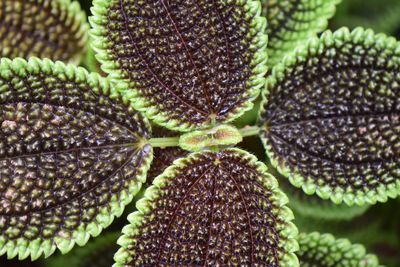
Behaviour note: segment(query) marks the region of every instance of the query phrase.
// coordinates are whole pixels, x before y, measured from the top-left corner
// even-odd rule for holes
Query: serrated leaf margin
[[[129,236],[136,235],[138,232],[137,228],[143,225],[143,217],[151,213],[154,200],[159,196],[159,191],[168,184],[170,179],[176,174],[176,169],[186,166],[190,164],[201,156],[204,152],[194,152],[185,157],[177,159],[161,174],[155,178],[152,185],[145,190],[144,197],[136,203],[137,211],[128,215],[129,224],[122,229],[122,235],[117,242],[121,247],[114,256],[115,264],[111,267],[124,267],[129,260],[129,245],[130,241]],[[294,267],[299,266],[298,260],[294,252],[298,250],[297,236],[298,232],[297,228],[292,221],[294,218],[293,214],[289,208],[287,208],[288,199],[284,193],[280,190],[277,180],[267,170],[266,165],[261,162],[253,155],[239,148],[231,148],[222,151],[226,151],[235,153],[243,159],[247,160],[249,164],[253,164],[258,172],[265,175],[264,186],[272,192],[272,198],[276,199],[277,203],[288,212],[286,217],[280,217],[287,227],[284,228],[277,226],[280,236],[284,237],[287,241],[283,243],[280,239],[279,246],[286,252],[280,255],[281,267]]]
[[[370,45],[374,44],[378,48],[382,48],[391,49],[395,55],[399,55],[397,64],[400,65],[400,43],[393,37],[388,36],[382,33],[376,35],[373,30],[359,27],[351,31],[346,27],[342,27],[334,32],[327,30],[319,37],[310,38],[305,44],[296,48],[293,53],[285,57],[283,61],[274,67],[270,76],[268,75],[262,97],[261,106],[258,117],[261,130],[259,135],[272,165],[279,173],[288,178],[291,184],[299,188],[302,188],[304,192],[310,195],[315,193],[323,199],[329,199],[336,204],[346,203],[349,206],[357,205],[361,206],[369,204],[373,205],[379,202],[386,202],[389,198],[395,198],[400,195],[400,180],[396,180],[396,184],[390,184],[386,186],[381,184],[373,190],[368,191],[365,195],[359,191],[355,194],[352,192],[346,192],[341,188],[337,188],[333,189],[327,185],[323,186],[319,186],[306,177],[304,177],[296,170],[292,171],[288,166],[279,163],[273,150],[264,136],[264,132],[262,122],[262,115],[265,111],[264,106],[268,103],[268,99],[270,91],[277,83],[283,80],[286,72],[292,70],[296,63],[307,57],[320,54],[326,45],[351,41],[357,44]]]
[[[116,245],[115,241],[116,241],[120,234],[119,232],[108,232],[110,233],[105,233],[95,239],[86,245],[82,247],[76,248],[70,253],[66,256],[60,255],[56,257],[52,257],[46,261],[45,267],[68,267],[72,266],[73,267],[82,266],[82,261],[86,261],[85,257],[91,256],[92,252],[94,254],[99,250],[103,249],[104,252],[104,246],[110,246],[115,244]],[[92,264],[96,264],[95,262]]]
[[[324,31],[328,26],[328,20],[334,16],[336,12],[336,5],[340,4],[343,0],[322,0],[325,1],[330,1],[329,5],[325,6],[325,8],[322,13],[323,15],[319,16],[317,20],[311,22],[316,25],[310,30],[305,31],[301,32],[293,32],[297,36],[296,39],[286,40],[282,40],[277,43],[282,44],[283,49],[276,49],[272,50],[268,48],[268,54],[270,55],[270,59],[268,63],[268,67],[272,67],[279,63],[285,56],[291,53],[286,50],[294,49],[298,46],[301,46],[301,43],[309,39],[309,38],[316,37],[318,33]],[[260,0],[263,2],[268,0]],[[326,3],[322,4],[325,5]]]
[[[336,239],[332,234],[328,233],[324,233],[322,234],[318,232],[306,233],[301,232],[298,237],[300,245],[300,251],[304,251],[301,246],[302,243],[309,244],[314,247],[314,249],[318,250],[318,247],[315,248],[315,245],[323,243],[324,247],[328,248],[332,248],[336,253],[344,254],[348,257],[349,256],[353,256],[360,260],[366,260],[370,261],[371,265],[362,265],[366,263],[359,262],[360,265],[356,266],[366,266],[370,267],[372,266],[379,267],[378,259],[375,255],[371,254],[367,254],[366,250],[364,246],[360,244],[355,244],[351,243],[348,239],[342,238]],[[306,254],[308,252],[305,250]],[[364,257],[364,259],[360,259]]]
[[[62,8],[66,9],[68,16],[68,20],[74,21],[73,27],[79,27],[78,36],[81,36],[79,45],[84,47],[88,40],[90,26],[87,20],[87,16],[85,12],[81,7],[79,1],[67,0],[58,0]],[[73,58],[68,62],[74,64],[79,64],[82,60],[84,56],[84,51],[79,51],[81,52],[75,57],[77,58]]]
[[[356,206],[358,205],[349,206],[343,203],[339,204],[334,204],[328,200],[320,200],[323,201],[329,201],[328,203],[310,203],[306,201],[302,200],[295,196],[292,196],[288,193],[286,193],[289,199],[289,203],[288,205],[296,214],[300,214],[309,218],[331,220],[349,220],[353,218],[361,215],[367,211],[370,207],[370,205]]]
[[[119,192],[118,196],[113,195],[108,205],[100,209],[95,221],[91,222],[85,226],[82,222],[78,229],[71,233],[72,238],[68,239],[59,236],[52,239],[42,240],[40,238],[30,241],[20,238],[16,241],[10,240],[6,240],[0,235],[0,255],[7,254],[7,258],[10,259],[18,255],[18,260],[23,260],[30,256],[32,261],[37,260],[43,253],[46,258],[53,254],[57,248],[63,254],[67,253],[74,247],[75,243],[83,247],[88,241],[91,236],[96,237],[107,227],[112,223],[115,217],[120,217],[124,210],[125,206],[129,204],[140,190],[142,185],[146,180],[146,175],[153,158],[152,146],[148,145],[150,149],[149,157],[143,157],[143,162],[138,170],[137,182],[132,181],[128,190]],[[53,62],[49,59],[40,59],[32,57],[27,60],[20,58],[11,59],[3,58],[0,61],[0,76],[18,74],[22,76],[29,74],[36,74],[41,71],[48,74],[57,75],[63,79],[67,78],[76,81],[86,81],[94,92],[98,94],[97,88],[99,87],[102,93],[109,95],[111,99],[120,96],[116,90],[107,79],[103,78],[98,73],[89,73],[86,69],[70,64],[66,64],[60,61]],[[143,117],[146,128],[151,129],[150,123]],[[124,101],[124,104],[128,105],[128,101]]]

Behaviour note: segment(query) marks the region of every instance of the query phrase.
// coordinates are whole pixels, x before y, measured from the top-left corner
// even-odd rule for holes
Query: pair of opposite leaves
[[[110,79],[119,81],[116,86],[110,86],[109,81],[71,66],[34,59],[9,61],[3,58],[0,66],[2,110],[2,214],[0,220],[2,253],[23,258],[51,254],[57,246],[63,251],[69,251],[75,242],[83,246],[91,235],[96,235],[111,222],[114,216],[119,216],[143,183],[152,158],[149,123],[133,107],[154,121],[171,129],[182,131],[206,128],[231,121],[247,110],[263,85],[266,68],[266,50],[265,19],[260,17],[261,7],[257,1],[189,1],[175,2],[95,1],[92,18],[94,47]],[[358,29],[351,33],[344,29],[332,34],[328,31],[319,39],[313,38],[303,47],[276,66],[268,79],[261,113],[262,137],[269,154],[281,172],[289,175],[291,182],[310,193],[316,192],[322,197],[349,204],[382,201],[398,193],[399,119],[399,99],[398,76],[399,44],[393,39]],[[291,266],[298,261],[293,253],[297,246],[291,212],[285,206],[287,200],[277,187],[275,179],[266,172],[266,167],[246,152],[236,149],[196,153],[176,162],[162,174],[146,192],[145,199],[138,203],[139,212],[130,216],[132,225],[127,227],[119,243],[124,247],[115,257],[119,264],[211,264],[215,263],[285,265]],[[302,38],[311,36],[310,31],[289,32],[298,21],[312,21],[300,25],[319,30],[331,14],[335,2],[308,2],[313,9],[320,8],[325,19],[315,20],[317,11],[305,14],[294,12],[300,3],[293,4],[294,10],[279,13],[292,18],[288,20],[275,14],[282,6],[271,1],[266,4],[267,16],[275,17],[267,31],[271,37],[269,52],[276,50],[290,50]]]

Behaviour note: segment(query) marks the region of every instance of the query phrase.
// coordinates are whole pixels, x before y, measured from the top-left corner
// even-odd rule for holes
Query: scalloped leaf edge
[[[300,245],[300,250],[302,252],[301,243],[308,243],[314,246],[317,244],[321,244],[325,247],[336,248],[335,253],[346,254],[347,257],[352,256],[360,260],[358,266],[378,267],[379,266],[378,258],[373,254],[367,254],[365,247],[361,244],[351,243],[348,239],[344,238],[340,238],[336,239],[332,234],[328,233],[310,232],[312,233],[300,233],[298,238]],[[317,250],[319,248],[314,248]]]
[[[328,0],[330,1],[323,11],[321,16],[319,16],[316,20],[312,21],[313,25],[317,25],[313,29],[313,31],[299,32],[295,32],[295,34],[301,34],[300,38],[303,40],[298,41],[298,36],[294,40],[293,38],[289,40],[279,41],[287,46],[282,48],[276,48],[273,50],[267,49],[270,55],[270,61],[268,65],[270,68],[278,64],[283,60],[286,55],[292,53],[286,51],[288,44],[293,49],[300,45],[304,41],[310,38],[318,36],[317,34],[325,30],[328,26],[328,21],[335,15],[336,11],[336,6],[342,2],[342,0]],[[260,0],[263,1],[269,1],[267,0]]]
[[[168,118],[168,112],[161,112],[157,105],[151,105],[147,99],[141,95],[140,89],[135,88],[131,88],[128,80],[124,78],[123,70],[119,70],[118,63],[113,61],[111,57],[108,53],[109,47],[109,40],[103,35],[107,32],[104,23],[107,19],[107,11],[112,1],[106,0],[94,0],[91,10],[93,15],[88,19],[92,27],[89,33],[93,41],[91,44],[95,54],[96,59],[100,62],[102,70],[109,75],[110,79],[115,82],[118,89],[131,103],[132,107],[141,112],[149,119],[159,125],[175,131],[186,132],[199,129],[204,129],[213,125],[209,124],[204,124],[200,127],[187,123],[183,123],[178,120]],[[267,72],[267,53],[266,49],[268,41],[268,37],[265,33],[267,23],[265,18],[261,16],[261,5],[260,1],[254,0],[232,0],[239,4],[244,5],[247,16],[251,17],[250,27],[250,31],[258,31],[251,45],[256,51],[253,56],[250,66],[252,67],[252,74],[246,85],[250,86],[247,92],[249,99],[240,106],[234,108],[230,115],[223,123],[228,123],[240,117],[247,111],[253,108],[253,102],[260,93],[260,88],[265,85],[265,79],[264,77]]]
[[[262,96],[261,107],[258,116],[262,125],[261,115],[265,112],[264,106],[268,103],[268,99],[270,88],[283,78],[285,71],[292,68],[298,61],[310,55],[316,55],[322,50],[325,44],[331,44],[336,41],[347,41],[351,40],[356,43],[367,45],[375,44],[378,47],[392,49],[394,53],[398,54],[400,59],[400,42],[394,38],[381,33],[376,35],[373,30],[359,27],[351,31],[347,27],[343,27],[333,32],[329,30],[322,33],[320,37],[314,37],[310,39],[303,45],[296,48],[292,54],[286,56],[281,63],[278,64],[273,68],[272,73],[267,79],[265,87]],[[370,191],[365,194],[359,191],[355,194],[352,192],[346,192],[341,188],[331,188],[327,185],[323,186],[319,186],[307,179],[301,176],[298,171],[292,171],[284,164],[279,163],[275,158],[275,154],[265,138],[263,136],[264,131],[262,129],[259,135],[266,151],[266,153],[272,164],[282,175],[289,179],[290,183],[298,188],[302,188],[304,192],[310,195],[316,194],[323,199],[329,199],[336,204],[346,203],[349,206],[357,205],[362,206],[368,204],[374,205],[378,202],[386,202],[389,198],[395,198],[400,195],[400,180],[396,180],[396,184],[390,184],[386,186],[382,184],[375,189]]]
[[[152,185],[145,190],[144,197],[136,203],[137,211],[128,215],[129,224],[122,229],[122,235],[117,242],[121,247],[114,256],[115,264],[111,267],[123,267],[130,258],[128,248],[130,241],[129,236],[137,234],[137,228],[141,226],[144,216],[151,212],[152,202],[158,197],[158,193],[162,188],[168,184],[168,179],[176,173],[176,168],[189,164],[203,154],[202,152],[194,152],[185,157],[177,159],[161,174],[155,178]],[[286,242],[278,244],[286,251],[279,256],[283,267],[294,267],[299,266],[298,260],[294,252],[298,250],[298,244],[296,239],[298,232],[297,228],[292,221],[294,218],[292,211],[287,207],[288,199],[286,195],[279,189],[278,182],[267,170],[267,166],[261,162],[253,155],[243,150],[236,148],[231,148],[222,151],[227,151],[236,153],[244,159],[248,160],[249,164],[255,165],[257,171],[265,175],[266,179],[264,184],[272,192],[277,203],[283,210],[282,214],[276,215],[286,224],[285,228],[279,230],[280,235],[286,239]]]
[[[145,157],[142,164],[138,170],[141,174],[137,177],[138,183],[133,182],[129,185],[129,189],[120,192],[118,197],[114,195],[108,205],[100,209],[99,213],[95,220],[86,225],[82,223],[76,230],[71,233],[71,238],[69,239],[59,236],[44,240],[39,238],[30,241],[20,238],[16,241],[12,240],[6,240],[0,235],[0,255],[7,254],[8,259],[15,258],[18,254],[18,259],[22,260],[31,256],[32,261],[36,260],[43,254],[46,258],[52,255],[58,248],[63,255],[68,252],[74,247],[75,243],[83,247],[88,241],[91,236],[96,237],[107,227],[112,223],[115,217],[120,217],[122,214],[126,205],[130,203],[146,181],[146,174],[150,166],[153,156],[151,145],[145,144],[150,148],[149,157]],[[112,98],[119,96],[118,92],[113,88],[108,80],[95,73],[89,73],[86,69],[70,64],[66,64],[60,61],[53,62],[49,59],[40,59],[32,57],[27,60],[20,58],[11,59],[3,58],[0,61],[0,72],[1,76],[18,74],[23,75],[30,73],[37,73],[41,71],[55,75],[60,75],[65,76],[69,79],[77,81],[81,81],[86,80],[96,94],[97,88],[101,88],[102,92]],[[143,120],[149,130],[151,129],[150,124],[144,117]],[[124,101],[125,106],[129,103]]]

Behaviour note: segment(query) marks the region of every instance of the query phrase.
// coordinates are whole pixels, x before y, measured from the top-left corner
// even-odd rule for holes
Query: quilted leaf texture
[[[0,63],[0,226],[0,254],[6,254],[10,258],[18,256],[21,260],[29,256],[35,260],[41,255],[49,256],[57,247],[64,253],[69,251],[75,244],[84,245],[91,235],[96,236],[113,221],[114,217],[122,214],[125,205],[129,203],[145,181],[145,175],[152,158],[152,148],[146,143],[150,133],[149,123],[138,113],[130,107],[107,81],[96,74],[89,74],[83,69],[57,62],[32,58],[27,62],[19,58],[12,61],[3,58]]]
[[[316,194],[325,199],[329,198],[336,203],[344,202],[349,205],[361,205],[387,201],[387,197],[396,197],[400,192],[400,75],[400,45],[395,39],[360,28],[350,31],[345,27],[332,34],[329,30],[319,38],[312,39],[281,64],[276,66],[268,79],[261,112],[261,136],[272,164],[296,186],[301,187],[308,194]]]
[[[128,216],[130,224],[123,228],[123,235],[117,242],[122,246],[114,258],[117,262],[113,267],[126,266],[294,266],[298,266],[298,261],[293,252],[297,249],[296,235],[298,230],[291,222],[293,214],[286,206],[287,198],[279,189],[276,179],[268,173],[265,165],[257,161],[255,157],[240,149],[233,148],[217,152],[198,152],[177,160],[159,176],[154,180],[153,185],[146,190],[143,198],[137,202],[137,211]]]
[[[54,60],[61,60],[65,62],[79,63],[84,53],[89,27],[86,21],[86,15],[81,9],[78,1],[62,0],[0,0],[0,56],[12,58],[21,57],[26,58],[34,56],[42,58],[48,58]]]
[[[268,48],[268,66],[272,67],[281,61],[285,55],[291,53],[296,47],[327,28],[328,21],[335,13],[335,8],[342,0],[261,0],[262,4],[262,14],[267,18],[268,24],[266,31],[269,39]]]
[[[257,96],[265,81],[263,76],[266,72],[266,51],[267,37],[264,33],[266,25],[266,19],[260,16],[261,6],[259,1],[225,0],[221,1],[209,0],[192,1],[182,0],[177,1],[165,0],[157,1],[113,0],[95,0],[90,21],[93,27],[91,31],[94,40],[93,45],[103,69],[117,82],[119,88],[127,98],[131,99],[134,107],[158,124],[177,131],[189,131],[195,129],[206,128],[231,121],[253,107],[252,102]]]

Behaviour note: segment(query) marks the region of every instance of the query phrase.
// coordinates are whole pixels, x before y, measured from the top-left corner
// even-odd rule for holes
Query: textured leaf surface
[[[299,214],[307,218],[306,223],[309,223],[310,218],[319,220],[323,219],[328,220],[349,220],[364,213],[370,206],[369,205],[357,206],[349,206],[344,203],[336,204],[329,200],[322,199],[316,195],[308,195],[302,190],[292,185],[285,177],[274,175],[278,180],[281,188],[284,193],[288,196],[289,202],[288,206],[292,209],[296,216]]]
[[[171,166],[174,160],[187,156],[189,152],[178,147],[169,147],[165,148],[154,148],[154,158],[152,162],[151,167],[148,172],[147,175],[146,184],[145,182],[146,187],[151,185],[154,179],[155,178],[163,172],[167,167]]]
[[[292,184],[303,189],[308,194],[316,193],[323,198],[331,198],[336,204],[345,201],[347,205],[382,202],[400,193],[400,44],[393,38],[389,38],[383,35],[375,35],[372,31],[359,28],[350,33],[347,29],[341,29],[334,33],[327,32],[319,39],[312,39],[305,47],[298,49],[295,55],[276,67],[268,81],[261,114],[262,128],[261,134],[269,156],[280,172],[289,177]]]
[[[292,52],[294,48],[303,43],[309,38],[326,29],[328,19],[334,15],[335,11],[335,5],[341,2],[341,0],[261,0],[262,4],[262,14],[267,18],[268,24],[266,31],[269,39],[268,48],[268,57],[269,55],[268,65],[273,66],[282,60],[285,55]]]
[[[149,170],[147,174],[146,182],[143,189],[145,189],[152,184],[154,179],[164,171],[167,167],[171,166],[174,160],[187,156],[189,152],[178,147],[154,147],[154,157]],[[174,131],[170,131],[165,128],[153,125],[152,130],[152,137],[172,137],[179,136],[179,133]]]
[[[80,59],[83,54],[89,26],[86,20],[86,14],[81,10],[78,1],[62,0],[0,0],[0,56],[12,58],[21,57],[25,58],[34,56],[70,62],[79,63]]]
[[[117,263],[113,266],[157,266],[161,265],[176,266],[214,266],[218,265],[225,266],[234,265],[251,266],[255,265],[270,266],[298,266],[297,260],[292,252],[298,247],[294,239],[297,233],[295,226],[290,221],[294,216],[286,206],[287,198],[279,189],[275,178],[266,172],[266,167],[253,156],[239,149],[231,149],[220,152],[210,152],[194,153],[183,159],[179,159],[161,175],[157,177],[145,193],[145,198],[137,202],[138,211],[128,216],[130,224],[123,229],[124,235],[117,241],[122,247],[115,257]]]
[[[288,179],[282,175],[268,162],[267,166],[269,173],[276,177],[282,190],[287,196],[289,200],[288,207],[291,208],[295,215],[295,223],[300,231],[305,231],[297,224],[299,216],[304,217],[304,223],[307,227],[305,232],[308,232],[317,230],[324,233],[327,229],[331,233],[335,234],[329,226],[322,231],[314,227],[315,222],[322,225],[329,225],[329,223],[337,224],[339,221],[344,220],[343,228],[349,229],[347,224],[352,218],[357,217],[365,213],[365,212],[371,205],[355,206],[349,206],[344,203],[336,204],[329,200],[322,199],[316,195],[309,195],[303,191],[303,190],[292,185]],[[309,222],[313,220],[313,224]]]
[[[297,253],[300,262],[300,266],[305,267],[378,267],[379,265],[378,260],[375,255],[367,254],[364,247],[358,244],[352,244],[346,239],[335,239],[331,234],[321,234],[314,232],[309,234],[301,233],[298,238],[300,246],[300,249]]]
[[[98,54],[97,58],[103,63],[102,68],[118,81],[119,86],[126,96],[131,99],[134,106],[156,122],[171,129],[185,131],[196,128],[208,127],[216,122],[222,123],[233,120],[252,107],[251,101],[258,95],[259,89],[264,83],[267,38],[264,32],[266,24],[265,18],[259,16],[261,9],[260,2],[251,0],[241,1],[237,0],[231,1],[226,0],[172,1],[96,0],[92,12],[91,23],[94,28],[91,33],[96,41],[93,45]]]
[[[149,136],[149,125],[142,117],[125,103],[106,80],[71,65],[66,66],[60,62],[42,61],[32,58],[28,63],[21,59],[11,60],[3,59],[0,64],[0,227],[0,254],[7,253],[9,258],[19,255],[19,259],[31,256],[34,260],[43,253],[48,257],[57,247],[63,252],[70,250],[75,242],[81,245],[86,243],[90,235],[98,235],[102,229],[110,224],[115,216],[120,216],[125,205],[130,202],[144,181],[144,176],[150,164],[152,149],[145,141]]]

